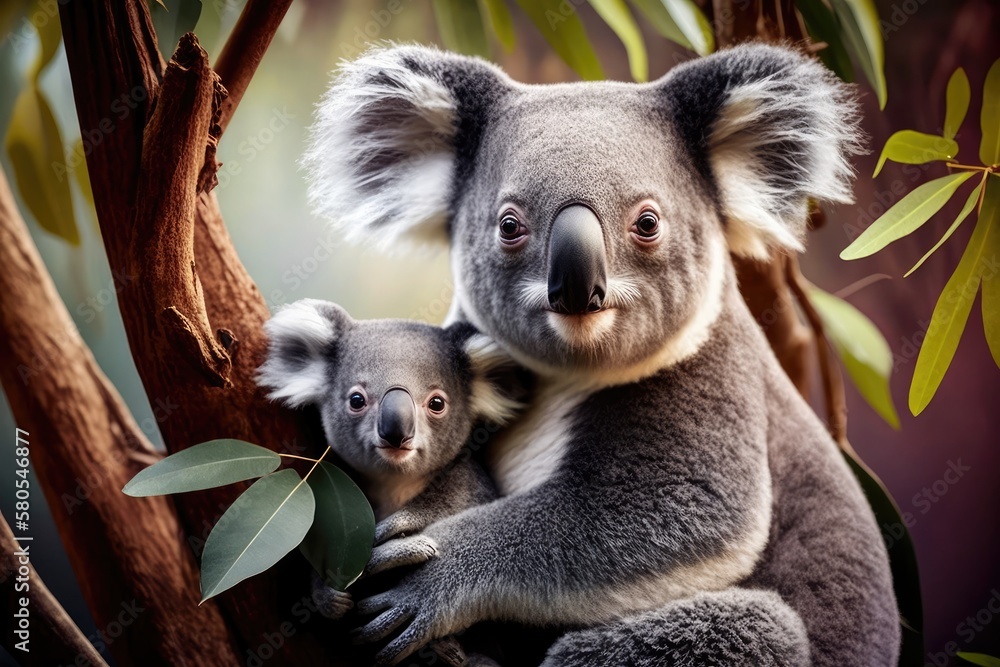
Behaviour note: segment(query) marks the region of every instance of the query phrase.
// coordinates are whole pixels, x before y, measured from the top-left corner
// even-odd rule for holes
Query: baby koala
[[[375,545],[401,534],[418,532],[435,521],[498,497],[487,473],[464,450],[477,423],[505,424],[521,406],[501,386],[518,371],[513,361],[492,341],[465,323],[443,328],[408,320],[353,320],[343,308],[329,302],[305,298],[282,309],[264,325],[270,342],[266,358],[258,372],[258,384],[270,390],[269,397],[292,407],[315,405],[319,410],[328,444],[357,475],[359,484],[371,502],[377,522]],[[313,599],[323,615],[339,619],[351,606],[350,595],[329,588],[318,575],[314,577]],[[418,535],[399,541],[414,565],[434,556],[434,544]],[[400,561],[398,550],[380,559],[376,550],[366,572],[371,575],[381,571],[382,560]]]

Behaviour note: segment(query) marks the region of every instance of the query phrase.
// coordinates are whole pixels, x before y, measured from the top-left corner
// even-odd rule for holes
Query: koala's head
[[[501,423],[511,416],[518,405],[504,394],[495,382],[513,363],[491,340],[464,324],[443,328],[406,320],[354,321],[341,307],[329,302],[307,299],[286,306],[264,325],[269,341],[267,356],[258,373],[258,384],[270,390],[269,396],[290,406],[316,405],[319,409],[328,443],[352,468],[369,477],[389,473],[419,476],[439,470],[458,455],[478,419]]]
[[[785,48],[750,44],[679,66],[658,81],[647,84],[602,82],[549,85],[520,85],[484,61],[415,46],[378,49],[343,67],[319,110],[306,163],[313,207],[350,235],[393,249],[431,243],[450,244],[456,291],[455,313],[493,337],[525,363],[543,372],[572,368],[628,369],[684,351],[670,348],[693,329],[708,329],[719,310],[730,269],[728,252],[762,259],[775,250],[800,250],[810,199],[849,201],[849,154],[857,151],[856,108],[848,89],[818,62]]]

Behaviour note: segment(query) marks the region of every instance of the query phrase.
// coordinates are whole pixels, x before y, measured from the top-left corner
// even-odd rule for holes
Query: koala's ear
[[[520,370],[520,366],[490,337],[478,333],[474,333],[464,340],[463,347],[469,359],[473,375],[472,388],[470,394],[472,412],[478,417],[497,424],[504,424],[513,418],[525,405],[512,395],[518,384],[515,376]]]
[[[385,249],[400,249],[402,240],[412,245],[447,245],[450,202],[457,183],[468,170],[492,103],[510,81],[500,70],[479,59],[455,55],[427,47],[405,46],[375,48],[353,62],[343,63],[331,87],[319,105],[308,149],[302,161],[307,170],[309,200],[316,213],[344,231],[348,239],[371,242]]]
[[[268,339],[268,349],[265,361],[258,370],[256,379],[259,386],[269,389],[269,398],[281,401],[292,408],[318,402],[329,384],[328,367],[334,356],[336,342],[352,323],[351,317],[334,303],[311,299],[305,299],[293,303],[279,310],[264,326]]]
[[[786,48],[754,44],[736,47],[677,67],[654,85],[665,98],[668,117],[689,149],[696,168],[714,186],[726,222],[728,243],[735,254],[766,259],[774,246],[800,251],[806,228],[809,199],[851,202],[849,155],[861,152],[857,105],[852,90],[817,61]]]

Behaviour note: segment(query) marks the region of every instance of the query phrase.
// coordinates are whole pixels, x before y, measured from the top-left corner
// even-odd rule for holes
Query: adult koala
[[[550,649],[544,665],[896,665],[900,629],[885,548],[869,506],[830,436],[783,372],[738,291],[729,252],[763,258],[774,249],[800,250],[809,199],[849,201],[847,155],[856,150],[856,108],[848,91],[817,62],[782,48],[751,44],[684,64],[650,85],[609,82],[539,86],[518,84],[486,62],[420,47],[380,48],[345,66],[320,108],[307,161],[313,206],[349,234],[391,248],[412,248],[412,241],[450,243],[456,295],[451,317],[474,323],[540,377],[531,411],[491,449],[491,471],[505,497],[426,527],[421,535],[391,540],[376,548],[378,562],[412,562],[415,551],[435,555],[393,589],[358,604],[360,612],[379,614],[359,635],[373,641],[403,630],[379,656],[396,663],[423,644],[491,618],[572,628]]]

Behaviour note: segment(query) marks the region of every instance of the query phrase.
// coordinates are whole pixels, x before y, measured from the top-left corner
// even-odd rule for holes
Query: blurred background
[[[889,163],[876,180],[871,178],[880,147],[895,129],[940,133],[944,117],[945,86],[955,67],[964,67],[972,85],[971,110],[957,138],[970,161],[979,143],[979,111],[986,70],[1000,55],[1000,2],[985,0],[879,0],[878,6],[885,43],[888,104],[882,112],[866,82],[859,83],[871,153],[857,159],[856,204],[829,209],[825,226],[812,234],[801,266],[808,279],[829,292],[841,294],[880,327],[894,355],[891,386],[901,424],[895,431],[848,384],[849,438],[862,457],[885,483],[908,520],[916,547],[923,584],[927,664],[950,665],[945,655],[958,650],[1000,654],[1000,613],[1000,591],[1000,373],[987,350],[979,306],[974,308],[956,357],[930,407],[916,418],[905,407],[917,353],[939,293],[956,265],[974,225],[967,223],[917,272],[904,280],[903,273],[942,235],[964,201],[954,201],[920,231],[867,260],[846,263],[837,256],[872,221],[916,185],[948,172],[940,164],[905,166]],[[307,212],[303,179],[298,167],[313,109],[339,59],[355,57],[370,41],[387,40],[441,43],[432,10],[423,0],[295,1],[219,147],[219,200],[238,252],[272,308],[306,297],[335,300],[359,318],[394,316],[441,322],[452,296],[446,256],[390,258],[345,245]],[[150,438],[158,443],[156,421],[131,360],[92,206],[73,188],[80,243],[76,247],[40,228],[19,200],[38,247],[82,335]],[[34,566],[87,636],[95,631],[40,493],[33,494]],[[579,78],[552,50],[521,10],[511,4],[518,45],[509,52],[494,43],[493,56],[515,79],[528,82],[570,81]],[[0,128],[8,126],[16,97],[40,48],[36,31],[20,16],[0,46]],[[61,47],[39,81],[68,147],[80,135],[65,58]],[[630,80],[629,65],[621,42],[588,5],[575,3],[608,78]],[[243,4],[236,0],[206,0],[195,31],[210,54],[216,54]],[[645,21],[640,21],[650,58],[650,79],[696,55],[662,38]],[[0,509],[9,519],[13,511],[14,474],[1,474]],[[156,9],[160,37],[182,24],[184,17]],[[11,435],[15,426],[6,403],[0,401],[0,432]],[[17,195],[18,191],[7,151],[0,160]],[[894,526],[883,526],[887,541],[897,539]]]

